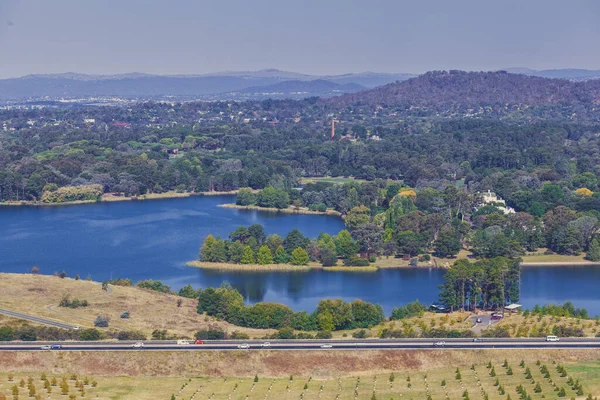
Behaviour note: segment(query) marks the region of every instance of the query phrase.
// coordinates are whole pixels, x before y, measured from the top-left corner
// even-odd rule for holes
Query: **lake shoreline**
[[[228,263],[204,262],[197,260],[186,262],[186,266],[190,267],[203,269],[222,270],[234,271],[263,272],[307,272],[313,269],[315,269],[332,272],[376,272],[379,268],[375,266],[360,267],[342,266],[323,267],[323,266],[317,263],[312,263],[308,265],[301,266],[297,266],[289,264],[270,264],[266,265],[252,264],[238,264]]]
[[[219,207],[226,208],[238,209],[247,210],[253,210],[271,212],[276,212],[290,214],[320,215],[339,216],[343,216],[340,212],[333,210],[328,210],[324,212],[308,210],[310,209],[303,207],[297,209],[292,207],[290,207],[283,209],[255,206],[247,206],[239,205],[232,203],[220,204]]]
[[[119,196],[112,193],[106,193],[98,200],[84,200],[56,203],[47,203],[39,201],[18,201],[4,202],[0,203],[0,206],[11,207],[18,207],[20,206],[27,207],[65,206],[87,204],[93,204],[107,202],[140,201],[167,199],[184,198],[198,196],[215,196],[236,195],[238,190],[233,191],[219,192],[215,191],[211,192],[180,192],[170,191],[163,193],[149,193],[144,195],[127,197],[128,196]]]

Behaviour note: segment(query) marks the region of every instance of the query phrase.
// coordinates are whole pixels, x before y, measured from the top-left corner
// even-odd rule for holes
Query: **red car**
[[[204,344],[204,340],[195,340],[194,343],[195,345],[199,345]]]

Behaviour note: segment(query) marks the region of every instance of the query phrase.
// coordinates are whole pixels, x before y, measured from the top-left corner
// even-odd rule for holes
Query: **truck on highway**
[[[187,340],[184,340],[182,339],[177,341],[177,345],[188,345],[191,343]]]

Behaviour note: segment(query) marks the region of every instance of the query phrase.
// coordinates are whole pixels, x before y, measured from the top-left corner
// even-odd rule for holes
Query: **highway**
[[[116,342],[0,342],[0,351],[217,351],[254,351],[258,350],[271,351],[312,350],[316,351],[353,350],[408,350],[431,349],[442,350],[467,349],[600,349],[600,338],[566,338],[556,342],[547,342],[542,338],[526,339],[486,339],[475,342],[471,339],[409,339],[387,340],[278,340],[270,341],[270,346],[261,346],[265,341],[207,341],[203,344],[178,345],[176,341],[145,341],[143,348],[136,348],[132,347],[135,342],[128,341]],[[43,350],[41,346],[56,344],[61,345],[61,349]],[[237,348],[242,344],[248,344],[248,349]],[[438,341],[443,341],[444,345],[438,346],[433,344]],[[324,349],[322,345],[331,345]]]
[[[52,326],[64,329],[72,329],[75,327],[72,325],[66,324],[43,318],[33,316],[12,311],[4,309],[0,309],[0,314],[2,314],[13,317],[41,324],[46,325]]]

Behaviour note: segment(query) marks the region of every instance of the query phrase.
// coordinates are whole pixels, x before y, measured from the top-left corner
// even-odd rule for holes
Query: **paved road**
[[[326,351],[337,350],[367,350],[432,349],[448,350],[453,349],[594,349],[600,349],[600,340],[595,338],[565,339],[558,342],[547,342],[543,339],[489,339],[475,342],[463,339],[444,339],[445,344],[441,346],[434,346],[435,339],[425,340],[418,339],[396,340],[365,340],[361,341],[347,340],[320,341],[290,340],[272,341],[268,347],[263,347],[259,341],[209,341],[201,345],[179,345],[171,341],[146,341],[143,348],[132,348],[133,342],[61,342],[61,351],[188,351],[241,350],[237,347],[242,343],[247,343],[250,347],[244,351],[312,350]],[[51,343],[35,342],[5,342],[0,344],[0,351],[42,351],[41,345]],[[331,348],[322,348],[324,344],[331,345]]]
[[[3,314],[9,316],[42,324],[56,327],[66,329],[73,329],[75,326],[63,323],[62,323],[47,319],[37,317],[3,309],[0,309],[0,314]]]

